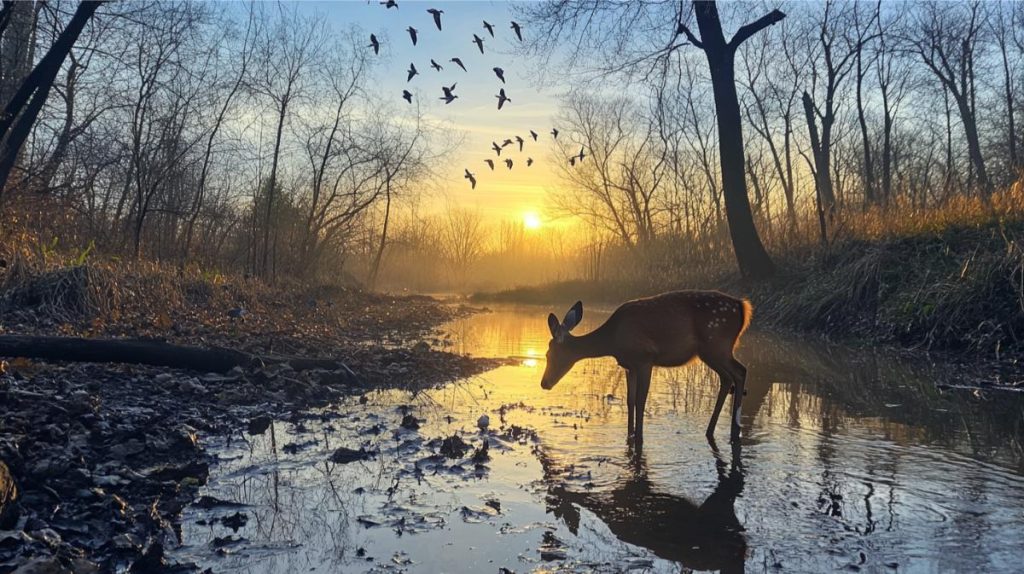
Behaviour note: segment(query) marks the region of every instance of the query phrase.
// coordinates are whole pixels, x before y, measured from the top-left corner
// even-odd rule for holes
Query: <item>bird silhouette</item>
[[[486,159],[484,160],[493,172],[494,169],[494,163],[492,159]]]
[[[483,39],[478,36],[479,35],[473,34],[473,42],[477,44],[478,47],[481,54],[485,53],[484,52],[483,45]]]
[[[519,41],[523,40],[521,33],[521,27],[517,22],[513,21],[511,23],[511,27],[514,31]]]
[[[511,102],[511,99],[506,96],[504,88],[499,90],[499,94],[495,96],[498,100],[498,110],[501,110],[505,102]]]
[[[398,8],[398,5],[396,0],[384,0],[386,1],[381,1],[380,4],[385,6],[387,10],[388,9],[393,8]]]
[[[415,63],[410,63],[410,66],[408,71],[407,82],[411,80],[414,76],[418,75],[418,72],[414,64]]]
[[[492,142],[492,148],[497,154],[500,158],[502,147],[497,144],[496,142]]]
[[[412,93],[407,90],[403,90],[403,92],[402,96],[407,102],[411,104],[412,102],[412,97],[413,97]]]
[[[436,62],[435,60],[431,59],[430,62],[431,67],[435,69],[437,71],[442,71],[443,67]]]
[[[368,46],[373,48],[375,55],[379,54],[379,49],[380,45],[378,40],[374,34],[370,34],[370,40],[371,44]]]
[[[585,155],[583,146],[581,146],[581,149],[578,155],[578,158],[581,163],[584,159]]]
[[[467,169],[465,169],[465,173],[464,178],[469,180],[471,184],[471,189],[475,189],[476,184],[476,180],[474,174],[473,174]]]
[[[522,152],[523,150],[524,143],[524,139],[517,135],[516,137],[515,135],[515,139],[519,146],[519,151]]]
[[[569,160],[569,164],[572,166],[575,166],[576,158],[576,156],[570,156]]]
[[[451,103],[455,99],[459,97],[453,94],[456,84],[452,83],[454,84],[450,87],[441,87],[444,94],[440,99],[445,100],[446,105]]]
[[[512,145],[513,141],[514,140],[506,138],[502,143],[502,145],[501,147],[503,148],[507,146]]]
[[[531,130],[529,130],[529,132],[533,140],[536,141],[538,140],[538,135],[535,131]]]
[[[440,10],[432,8],[427,10],[428,13],[432,14],[435,24],[438,30],[442,30],[441,19],[441,14],[444,14],[443,10]]]
[[[411,26],[406,29],[407,30],[411,38],[412,42],[414,46],[417,44],[417,30]]]
[[[505,81],[504,75],[504,71],[502,68],[498,67],[494,67],[493,70],[497,77],[501,80],[504,85]]]
[[[505,161],[506,164],[509,170],[511,170],[513,166],[513,161],[511,158],[507,158]]]
[[[531,166],[534,162],[534,161],[532,158],[528,157],[527,160],[527,167]]]
[[[456,64],[465,71],[467,71],[467,70],[460,58],[456,57],[455,58],[451,58],[450,61]]]
[[[560,132],[556,129],[558,128],[553,128],[551,132],[553,138],[557,138],[559,133]]]
[[[487,30],[493,39],[494,36],[494,30],[493,25],[492,25],[486,21],[483,21],[483,25],[486,30]]]

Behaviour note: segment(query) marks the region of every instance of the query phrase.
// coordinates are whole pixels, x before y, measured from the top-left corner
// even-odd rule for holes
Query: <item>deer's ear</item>
[[[583,307],[581,301],[577,301],[566,314],[563,320],[562,325],[566,331],[570,331],[574,328],[581,322],[583,315]]]
[[[556,317],[552,312],[548,317],[548,324],[552,337],[559,337],[560,325]]]

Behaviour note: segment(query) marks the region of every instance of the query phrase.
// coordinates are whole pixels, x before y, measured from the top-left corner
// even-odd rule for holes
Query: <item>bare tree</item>
[[[939,81],[947,94],[953,99],[959,113],[967,142],[968,154],[980,188],[985,196],[991,195],[993,188],[982,153],[977,121],[975,69],[978,43],[985,24],[985,13],[980,2],[974,1],[961,5],[944,5],[929,3],[922,5],[916,13],[917,18],[916,27],[909,35],[909,48],[919,56],[921,60]]]
[[[275,223],[273,217],[278,186],[278,172],[285,126],[294,103],[304,95],[304,79],[320,55],[320,51],[325,42],[325,29],[322,20],[302,17],[294,9],[290,11],[279,6],[278,14],[272,25],[263,25],[255,44],[256,61],[247,80],[247,85],[252,92],[267,99],[276,113],[275,132],[270,171],[265,189],[261,241],[259,245],[259,267],[255,270],[265,278],[272,278],[273,274],[270,257],[272,250],[271,238]]]

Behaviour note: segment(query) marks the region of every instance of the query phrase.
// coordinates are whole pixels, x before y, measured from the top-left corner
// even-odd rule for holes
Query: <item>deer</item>
[[[741,408],[747,369],[733,354],[750,323],[754,309],[749,301],[714,291],[675,291],[627,302],[619,306],[603,324],[585,335],[575,336],[570,333],[583,319],[582,301],[575,302],[560,323],[553,313],[547,317],[551,335],[540,387],[551,390],[580,360],[610,356],[625,370],[627,387],[627,439],[631,444],[642,445],[645,407],[650,386],[653,367],[681,367],[698,358],[719,376],[721,384],[714,409],[705,434],[711,442],[728,393],[733,392],[730,441],[739,442],[741,430]]]

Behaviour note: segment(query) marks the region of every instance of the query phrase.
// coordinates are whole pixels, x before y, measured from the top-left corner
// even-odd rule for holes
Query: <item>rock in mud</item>
[[[249,435],[261,435],[269,428],[272,423],[272,418],[268,415],[259,415],[249,420],[247,431]]]
[[[344,464],[369,459],[372,455],[362,448],[358,450],[351,449],[344,447],[338,447],[331,456],[330,459],[333,463]]]
[[[420,420],[411,414],[406,414],[403,418],[400,424],[401,427],[410,430],[418,430],[420,427]]]
[[[231,515],[221,518],[221,523],[226,527],[231,529],[236,532],[247,524],[248,518],[246,514],[239,512],[237,512]]]
[[[444,439],[441,446],[440,451],[441,454],[450,459],[458,459],[464,457],[466,453],[471,447],[457,435],[453,435]]]
[[[0,528],[8,529],[17,518],[16,505],[17,504],[18,492],[14,479],[5,463],[0,460]]]

